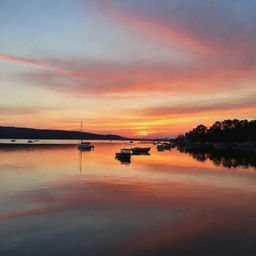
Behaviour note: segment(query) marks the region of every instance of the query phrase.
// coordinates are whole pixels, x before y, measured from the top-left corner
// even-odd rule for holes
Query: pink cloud
[[[125,28],[133,31],[140,35],[151,36],[158,39],[170,44],[173,45],[174,43],[179,46],[186,47],[194,51],[199,52],[203,54],[208,54],[213,51],[206,43],[199,39],[179,29],[174,26],[167,25],[157,20],[153,20],[144,16],[140,13],[138,13],[134,10],[132,11],[127,9],[123,9],[109,2],[98,2],[93,4],[98,8],[102,9],[110,17],[117,22],[122,24]]]
[[[74,60],[72,62],[64,60],[52,60],[44,61],[29,59],[6,55],[1,55],[0,61],[28,65],[32,67],[42,66],[44,69],[27,71],[23,73],[19,73],[12,77],[26,81],[33,86],[39,86],[47,89],[76,94],[89,93],[96,95],[100,95],[124,93],[134,93],[139,92],[143,93],[152,92],[165,92],[166,94],[181,93],[201,93],[225,91],[237,89],[244,87],[244,86],[251,87],[251,84],[243,85],[235,82],[242,79],[255,78],[256,61],[244,57],[234,58],[224,58],[213,57],[215,58],[202,57],[195,61],[193,65],[178,66],[173,63],[166,62],[138,63],[123,63],[107,62],[85,61],[80,59]]]
[[[232,54],[239,55],[246,55],[251,59],[255,46],[256,40],[255,33],[250,31],[244,26],[238,22],[232,17],[228,16],[232,11],[231,9],[227,14],[227,20],[222,17],[218,17],[219,13],[216,9],[211,10],[202,3],[201,8],[188,4],[174,2],[172,3],[155,3],[151,6],[152,2],[146,5],[139,3],[128,5],[109,0],[111,1],[95,1],[92,5],[95,9],[100,10],[109,18],[118,25],[122,26],[125,30],[142,37],[157,39],[162,42],[173,47],[174,44],[183,50],[187,49],[206,56],[219,55],[228,55]],[[144,10],[142,6],[148,6],[149,9]],[[152,7],[157,9],[152,11]],[[201,12],[206,10],[206,14]],[[167,8],[168,12],[163,9]]]
[[[38,60],[31,59],[25,58],[14,56],[2,54],[0,54],[0,61],[10,63],[20,64],[31,65],[38,66],[42,66],[49,65],[46,62]]]

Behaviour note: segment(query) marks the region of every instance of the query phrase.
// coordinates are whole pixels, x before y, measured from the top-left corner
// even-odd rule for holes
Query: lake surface
[[[0,148],[0,255],[8,256],[19,255],[31,256],[72,255],[105,256],[162,255],[191,255],[201,256],[226,255],[252,256],[256,254],[256,170],[254,166],[240,164],[235,168],[227,168],[219,162],[206,157],[202,158],[173,149],[159,153],[153,145],[149,155],[132,156],[130,163],[122,163],[114,158],[122,145],[118,143],[101,142],[95,144],[95,150],[88,152],[79,152],[75,146],[16,148]]]

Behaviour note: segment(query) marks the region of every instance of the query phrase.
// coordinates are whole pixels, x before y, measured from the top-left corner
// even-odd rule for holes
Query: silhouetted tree
[[[235,119],[231,120],[230,119],[222,121],[216,121],[212,126],[207,129],[207,127],[201,124],[195,128],[188,132],[183,135],[179,135],[176,139],[177,142],[181,141],[200,142],[237,142],[256,141],[256,120],[249,121],[247,120],[241,120]]]

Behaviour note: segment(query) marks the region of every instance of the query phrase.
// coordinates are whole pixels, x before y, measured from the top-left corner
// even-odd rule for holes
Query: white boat
[[[82,151],[88,151],[92,149],[93,148],[95,147],[90,143],[92,142],[84,142],[82,138],[80,144],[77,145],[77,148]],[[83,121],[81,121],[81,132],[83,132]]]

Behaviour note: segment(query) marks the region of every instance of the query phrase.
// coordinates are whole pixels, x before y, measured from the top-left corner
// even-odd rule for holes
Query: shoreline
[[[196,148],[204,149],[221,150],[225,150],[229,149],[234,150],[242,150],[252,152],[256,152],[256,143],[254,142],[231,142],[233,143],[227,142],[218,142],[214,143],[208,142],[174,142],[175,146],[178,147],[186,147],[192,149],[198,149]]]

